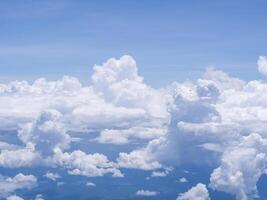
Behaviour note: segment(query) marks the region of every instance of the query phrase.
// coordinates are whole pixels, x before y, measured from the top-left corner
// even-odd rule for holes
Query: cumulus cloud
[[[107,173],[111,173],[114,177],[123,177],[123,175],[116,167],[115,163],[112,162],[108,160],[108,159],[105,155],[97,153],[93,154],[86,154],[85,152],[78,150],[77,150],[70,153],[58,151],[57,152],[54,158],[56,163],[60,166],[67,168],[69,173],[75,175],[81,175],[91,177],[98,176],[102,176]]]
[[[118,158],[117,159],[118,166],[122,168],[129,168],[147,170],[152,170],[157,169],[163,167],[161,163],[157,161],[156,154],[164,141],[163,137],[159,139],[155,139],[149,142],[147,146],[143,148],[135,150],[129,153],[120,153]]]
[[[136,193],[137,196],[149,196],[147,197],[151,196],[155,196],[159,194],[159,193],[155,191],[145,190],[138,190]]]
[[[267,151],[267,140],[262,138],[259,134],[253,133],[248,136],[244,136],[239,142],[232,146],[227,148],[224,152],[221,161],[221,165],[212,172],[210,180],[211,182],[211,187],[215,189],[236,195],[237,199],[244,200],[249,199],[249,197],[257,197],[257,182],[261,176],[265,171],[267,164],[266,149]]]
[[[49,81],[43,78],[37,80],[30,84],[25,81],[16,81],[0,85],[0,130],[10,129],[18,131],[18,137],[24,144],[10,144],[5,141],[0,141],[0,166],[12,168],[28,167],[36,164],[66,168],[70,174],[88,176],[102,176],[110,172],[115,177],[124,177],[119,168],[147,170],[154,170],[150,176],[167,176],[166,166],[184,164],[195,162],[202,165],[209,164],[215,168],[210,178],[211,188],[235,195],[239,199],[253,198],[257,196],[257,182],[266,169],[267,105],[267,82],[259,80],[255,80],[247,82],[231,76],[222,71],[212,68],[208,68],[201,78],[195,81],[187,81],[183,83],[175,82],[165,88],[155,89],[146,84],[142,76],[138,75],[138,68],[134,59],[130,56],[124,56],[118,59],[112,58],[100,65],[95,65],[92,77],[92,84],[84,87],[76,78],[66,76],[56,81]],[[67,149],[75,139],[70,137],[70,132],[78,132],[86,133],[94,131],[100,134],[89,142],[120,145],[142,141],[136,148],[121,152],[114,161],[109,160],[105,155],[98,153],[91,154],[77,149]],[[200,193],[207,194],[198,198],[209,199],[205,184],[198,185],[177,198],[187,198],[191,195]],[[266,75],[266,57],[260,57],[258,61],[259,71]]]
[[[210,200],[209,193],[206,187],[207,186],[201,183],[198,183],[198,184],[190,189],[186,192],[179,195],[176,200],[193,200],[191,199],[198,200]]]
[[[61,116],[61,115],[58,111],[54,110],[48,110],[43,112],[42,112],[38,118],[34,123],[28,124],[22,128],[19,132],[19,136],[26,144],[30,143],[34,144],[35,149],[43,155],[46,156],[52,155],[54,152],[54,150],[58,148],[63,149],[67,148],[70,141],[70,137],[66,132],[64,125],[58,120]]]
[[[23,148],[15,150],[2,150],[0,154],[0,166],[4,167],[13,168],[28,167],[37,164],[41,164],[42,160],[39,154],[34,151],[34,148],[29,145],[25,148]]]
[[[31,189],[37,185],[37,179],[35,176],[31,175],[25,175],[21,173],[18,174],[12,178],[13,177],[5,177],[1,176],[0,179],[0,197],[4,197],[10,195],[8,194],[12,193],[18,189]]]

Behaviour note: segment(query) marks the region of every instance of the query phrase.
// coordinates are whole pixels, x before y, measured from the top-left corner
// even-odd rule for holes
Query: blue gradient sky
[[[174,80],[182,80],[196,78],[202,73],[207,66],[213,65],[231,74],[247,80],[261,77],[256,70],[256,62],[259,55],[266,55],[267,37],[267,28],[266,24],[267,14],[267,0],[237,0],[217,1],[211,0],[199,1],[189,0],[169,1],[150,0],[136,1],[132,0],[98,1],[12,1],[0,1],[0,82],[21,79],[33,80],[38,77],[43,76],[52,79],[58,78],[65,74],[77,76],[85,83],[89,82],[93,64],[100,64],[110,57],[119,57],[124,54],[132,55],[138,62],[140,73],[146,78],[146,82],[156,87],[165,85]]]

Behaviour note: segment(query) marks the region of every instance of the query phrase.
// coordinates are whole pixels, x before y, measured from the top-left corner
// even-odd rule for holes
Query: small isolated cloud
[[[45,177],[54,181],[55,181],[59,178],[61,178],[59,177],[61,176],[56,173],[48,172],[43,176]]]
[[[18,189],[30,189],[36,186],[37,184],[37,179],[35,176],[31,175],[25,175],[21,173],[18,174],[12,178],[13,177],[6,177],[0,176],[0,197],[4,197],[10,195],[8,194],[12,193]]]
[[[94,184],[96,183],[91,182],[87,182],[86,185],[86,186],[91,187],[97,186]]]
[[[168,175],[173,169],[172,167],[165,167],[165,169],[160,171],[153,171],[151,175],[151,177],[164,177]]]
[[[138,190],[136,193],[137,196],[155,196],[159,194],[159,192],[147,190]]]
[[[267,60],[265,56],[260,56],[257,63],[258,65],[258,69],[260,73],[266,76],[267,76]]]
[[[183,177],[179,179],[179,182],[184,183],[189,181],[184,177]]]
[[[151,175],[151,177],[163,177],[167,176],[167,173],[164,171],[153,171]]]
[[[206,187],[207,186],[201,183],[198,183],[198,184],[190,189],[186,192],[179,195],[176,200],[210,200],[209,193]]]
[[[24,200],[24,199],[16,195],[12,195],[8,197],[7,196],[6,200]]]

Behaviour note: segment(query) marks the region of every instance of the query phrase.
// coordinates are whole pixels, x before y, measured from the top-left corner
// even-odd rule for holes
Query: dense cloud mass
[[[252,199],[258,197],[257,183],[262,175],[266,173],[267,157],[267,124],[267,82],[263,80],[254,80],[247,82],[231,76],[222,71],[212,68],[208,68],[201,78],[194,81],[175,82],[164,88],[156,89],[146,84],[143,77],[138,74],[137,64],[131,56],[124,56],[119,59],[111,58],[102,65],[96,65],[91,79],[93,84],[84,87],[77,78],[65,76],[60,80],[54,81],[49,81],[43,78],[38,79],[31,84],[26,81],[17,81],[0,84],[0,131],[16,132],[18,142],[0,141],[0,167],[9,169],[39,166],[50,168],[60,168],[70,174],[89,177],[103,176],[109,174],[113,177],[124,177],[123,169],[134,169],[151,171],[151,177],[165,177],[172,171],[172,167],[186,164],[214,166],[209,185],[199,184],[177,197],[177,199],[193,199],[206,200],[210,199],[208,189],[224,192],[233,195],[240,200]],[[22,188],[30,189],[36,185],[37,179],[31,175],[19,174],[12,178],[4,176],[0,178],[0,195],[5,198],[12,199],[22,199],[13,192]],[[84,141],[90,149],[91,142],[103,145],[113,145],[114,149],[125,145],[134,146],[130,151],[120,151],[115,159],[110,159],[106,154],[91,151],[87,152],[72,145]],[[266,57],[261,56],[258,61],[258,69],[260,73],[267,75]],[[135,195],[142,196],[154,196],[159,194],[155,191],[138,190]],[[52,170],[45,173],[44,177],[55,181],[61,177]],[[92,140],[85,137],[94,133],[98,133]],[[78,138],[73,137],[71,133],[81,133]],[[41,193],[36,199],[42,199]],[[182,182],[188,182],[184,178]]]

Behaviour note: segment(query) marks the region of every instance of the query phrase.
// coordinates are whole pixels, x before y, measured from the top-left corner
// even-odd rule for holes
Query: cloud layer
[[[267,82],[263,80],[254,80],[247,82],[231,76],[222,71],[212,68],[208,68],[201,78],[194,81],[175,82],[165,88],[155,89],[145,83],[144,78],[139,75],[136,61],[130,56],[124,56],[118,59],[112,58],[101,65],[96,65],[91,79],[92,85],[84,86],[74,77],[64,76],[61,80],[49,81],[43,78],[38,79],[31,84],[26,81],[18,81],[0,84],[0,131],[16,131],[19,142],[15,144],[0,140],[0,166],[6,168],[15,168],[41,166],[65,169],[69,174],[89,177],[100,176],[110,174],[114,177],[125,177],[121,170],[127,168],[151,171],[151,177],[166,177],[170,172],[171,166],[186,164],[213,165],[214,169],[210,176],[209,188],[200,183],[188,191],[180,195],[177,199],[210,199],[208,189],[213,189],[234,195],[237,199],[244,200],[257,197],[257,182],[266,171],[267,135]],[[137,144],[132,150],[119,152],[115,159],[111,159],[102,153],[90,152],[75,148],[70,148],[75,141],[80,142],[70,135],[74,132],[82,133],[81,140],[91,133],[97,133],[96,137],[87,141],[108,145],[112,145],[116,148],[125,145]],[[36,182],[36,177],[19,174],[13,178],[6,178],[2,177],[0,181],[7,187],[0,189],[0,194],[6,197],[19,188],[32,188]],[[258,61],[258,69],[260,73],[267,75],[266,57],[260,57]],[[157,195],[152,191],[140,190],[135,195]],[[48,172],[45,177],[55,180],[61,176]],[[9,196],[14,199],[21,197]]]

